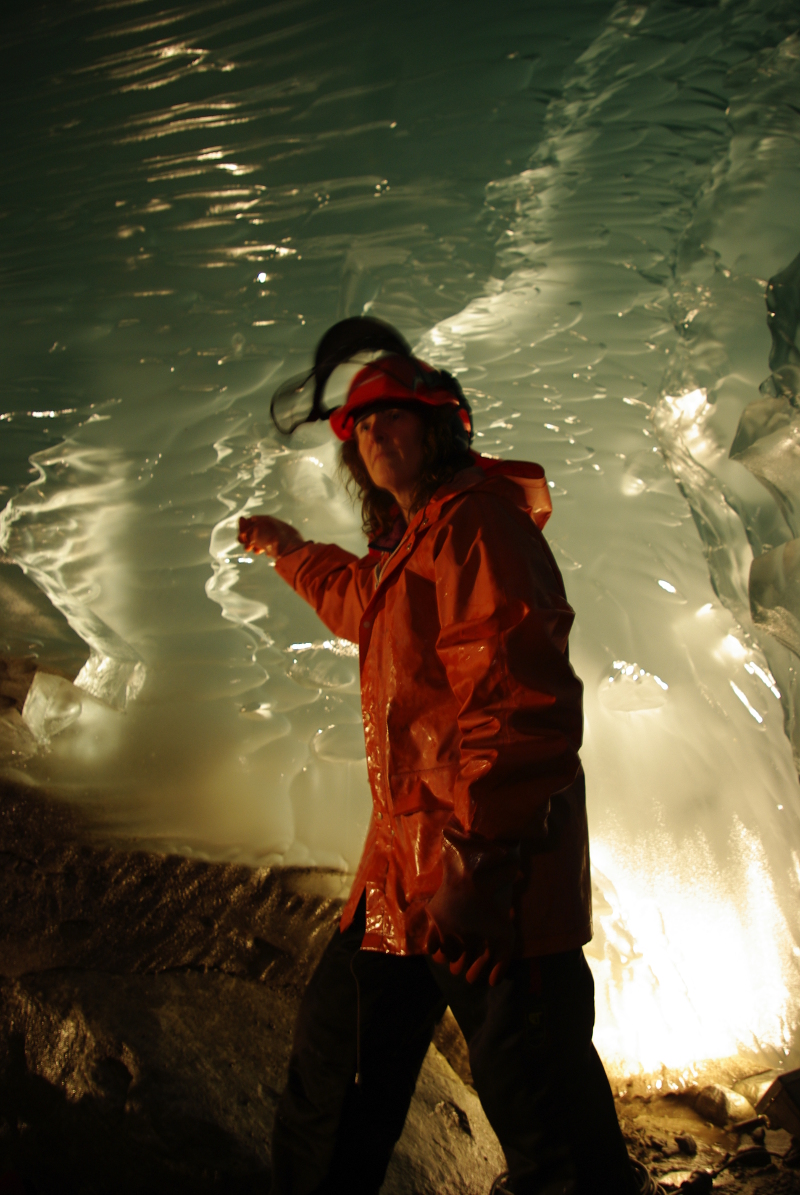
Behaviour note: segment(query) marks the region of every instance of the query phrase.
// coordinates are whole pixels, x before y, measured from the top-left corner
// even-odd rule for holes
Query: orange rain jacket
[[[549,510],[539,518],[523,488],[509,479],[469,467],[446,485],[414,517],[389,558],[356,557],[336,545],[308,542],[278,558],[276,570],[313,607],[334,635],[358,642],[367,764],[374,806],[363,854],[340,926],[346,929],[366,889],[366,948],[397,954],[424,953],[429,923],[425,906],[442,881],[442,831],[447,826],[503,843],[521,843],[522,867],[514,895],[519,954],[542,955],[576,948],[592,938],[588,840],[583,780],[578,753],[582,735],[581,685],[567,661],[567,639],[574,617],[555,561],[534,518],[543,523]]]

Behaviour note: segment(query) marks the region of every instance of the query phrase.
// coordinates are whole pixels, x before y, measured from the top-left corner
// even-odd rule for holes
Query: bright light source
[[[658,584],[662,589],[669,593],[674,594],[678,591],[676,589],[672,584],[665,580],[659,578]]]

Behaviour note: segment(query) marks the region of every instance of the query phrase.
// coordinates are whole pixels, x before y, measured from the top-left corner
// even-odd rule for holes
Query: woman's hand
[[[294,527],[283,521],[267,515],[257,515],[247,518],[242,516],[239,520],[238,542],[247,550],[257,554],[262,553],[275,558],[303,545],[304,540]]]
[[[519,845],[490,842],[478,836],[466,835],[452,827],[446,827],[443,834],[443,877],[441,886],[426,905],[429,923],[426,948],[436,963],[448,965],[454,976],[464,971],[467,982],[475,982],[486,970],[490,986],[495,986],[502,978],[514,953],[516,938],[513,904],[513,885],[519,871]]]

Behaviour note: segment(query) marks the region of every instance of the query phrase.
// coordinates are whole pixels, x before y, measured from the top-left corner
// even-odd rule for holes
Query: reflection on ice
[[[732,690],[745,707],[750,714],[759,725],[763,724],[764,719],[750,703],[747,697],[737,685],[732,681],[730,681],[730,686]]]
[[[670,686],[658,676],[648,673],[636,663],[631,664],[623,660],[614,660],[608,679],[601,682],[599,689],[600,699],[607,708],[619,710],[656,709],[664,704]]]

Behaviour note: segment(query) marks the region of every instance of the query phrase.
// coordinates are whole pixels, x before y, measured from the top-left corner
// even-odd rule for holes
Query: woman
[[[474,1084],[509,1161],[505,1189],[520,1195],[536,1192],[626,1193],[636,1191],[605,1073],[592,1045],[593,984],[580,947],[591,938],[589,861],[583,778],[579,758],[582,688],[567,660],[567,639],[574,616],[541,529],[551,509],[540,466],[488,460],[470,452],[470,411],[455,379],[414,358],[394,332],[385,353],[356,373],[343,406],[327,413],[317,403],[328,375],[317,360],[315,407],[342,442],[342,462],[360,496],[371,552],[361,560],[335,545],[305,541],[291,525],[263,515],[240,521],[240,540],[247,549],[275,556],[277,572],[311,605],[334,634],[359,643],[364,731],[374,808],[362,859],[341,923],[308,988],[298,1019],[287,1085],[278,1108],[273,1147],[274,1192],[378,1192],[402,1125],[434,1026],[449,1003],[468,1043]]]

